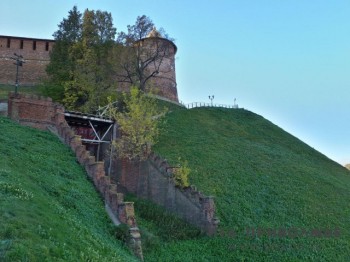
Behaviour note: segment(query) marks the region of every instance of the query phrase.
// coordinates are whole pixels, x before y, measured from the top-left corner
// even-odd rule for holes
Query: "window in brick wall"
[[[33,41],[33,50],[36,50],[36,41]]]
[[[23,49],[24,43],[22,39],[20,42],[20,49]]]
[[[46,42],[45,49],[47,51],[49,51],[49,42]]]
[[[9,38],[7,38],[7,48],[10,48],[11,43],[11,39]]]

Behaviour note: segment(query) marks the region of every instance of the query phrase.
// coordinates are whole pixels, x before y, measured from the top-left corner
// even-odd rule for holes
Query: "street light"
[[[213,103],[214,95],[210,96],[209,94],[209,98],[211,101],[211,106],[213,106]]]
[[[17,94],[18,88],[18,78],[19,66],[23,66],[23,63],[25,63],[23,60],[23,56],[21,55],[17,55],[15,52],[14,55],[16,57],[11,57],[11,59],[16,61],[16,63],[14,63],[16,66],[16,75],[15,90],[15,94]]]
[[[236,102],[236,98],[234,98],[234,104],[233,108],[237,108],[236,109],[238,108],[238,104]]]

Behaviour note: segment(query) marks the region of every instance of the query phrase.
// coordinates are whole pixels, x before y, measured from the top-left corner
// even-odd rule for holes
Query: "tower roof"
[[[141,39],[142,41],[150,38],[154,38],[163,39],[161,40],[166,41],[171,44],[174,48],[175,54],[177,51],[177,47],[174,43],[174,42],[168,39],[163,37],[161,33],[157,30],[155,26],[153,28],[148,34],[145,38]]]
[[[147,36],[147,38],[154,37],[163,38],[163,37],[159,31],[157,30],[155,26],[153,28]]]

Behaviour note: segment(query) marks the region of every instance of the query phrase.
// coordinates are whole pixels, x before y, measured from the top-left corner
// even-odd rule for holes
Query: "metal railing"
[[[238,109],[238,105],[237,104],[233,105],[219,104],[210,103],[200,102],[191,102],[193,103],[185,104],[186,108],[191,109],[191,108],[202,107],[212,107],[227,108]]]

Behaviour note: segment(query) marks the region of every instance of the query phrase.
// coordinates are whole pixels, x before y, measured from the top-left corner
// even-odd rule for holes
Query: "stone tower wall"
[[[175,60],[175,56],[177,49],[173,42],[163,38],[153,37],[149,37],[141,40],[142,46],[147,54],[148,50],[153,50],[160,49],[160,59],[154,63],[156,64],[151,63],[149,66],[150,72],[154,71],[158,68],[158,74],[150,80],[149,86],[155,89],[157,95],[164,97],[173,101],[178,102],[177,86],[176,79]]]
[[[26,38],[7,36],[0,36],[0,84],[14,84],[16,77],[16,68],[15,61],[10,58],[14,57],[14,53],[23,56],[24,63],[22,67],[19,67],[19,84],[24,85],[33,85],[38,83],[46,77],[45,69],[50,60],[49,54],[52,49],[54,42],[53,40]]]
[[[15,60],[11,59],[15,53],[23,56],[24,64],[19,69],[19,85],[34,85],[39,83],[47,77],[45,70],[50,61],[50,53],[55,42],[54,40],[39,39],[8,36],[0,36],[0,84],[7,84],[14,85],[16,77],[16,69]],[[152,37],[140,39],[146,55],[151,50],[160,45],[165,47],[166,56],[161,55],[162,59],[158,60],[155,64],[150,64],[149,69],[153,71],[157,66],[159,73],[149,81],[149,87],[154,89],[157,95],[178,103],[175,63],[175,56],[177,48],[173,42],[163,38]],[[119,91],[129,91],[130,85],[122,82],[119,86]]]

